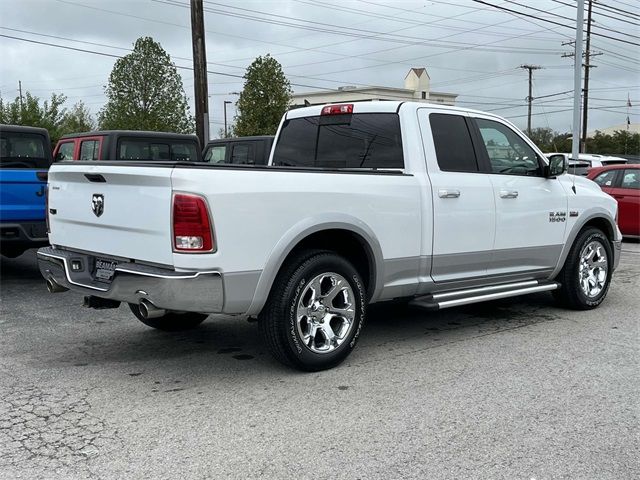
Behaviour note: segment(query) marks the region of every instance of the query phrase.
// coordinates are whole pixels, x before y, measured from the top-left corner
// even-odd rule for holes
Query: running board
[[[556,290],[561,285],[555,282],[523,281],[525,282],[520,282],[459,290],[432,294],[418,297],[408,303],[411,306],[429,310],[436,310],[493,300],[540,292]]]

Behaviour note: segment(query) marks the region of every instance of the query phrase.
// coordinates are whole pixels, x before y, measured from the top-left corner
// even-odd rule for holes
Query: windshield
[[[51,156],[46,153],[49,146],[45,145],[46,141],[44,137],[38,134],[0,131],[0,168],[15,169],[48,169],[50,164],[49,158]]]

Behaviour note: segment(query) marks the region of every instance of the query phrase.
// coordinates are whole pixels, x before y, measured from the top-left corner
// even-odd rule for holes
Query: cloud
[[[282,64],[296,92],[347,85],[402,86],[404,76],[410,67],[426,67],[431,77],[433,90],[458,93],[460,105],[481,110],[494,110],[522,127],[526,124],[527,73],[517,67],[526,63],[545,67],[534,72],[534,98],[573,89],[572,59],[560,56],[572,47],[561,45],[572,36],[572,30],[533,19],[526,19],[470,1],[402,1],[364,0],[315,2],[304,0],[261,1],[205,1],[207,56],[210,70],[239,76],[256,56],[271,53]],[[0,2],[0,34],[119,55],[123,55],[138,37],[148,35],[161,43],[179,66],[191,67],[190,17],[187,0],[112,0],[108,1],[58,0],[7,0]],[[70,104],[82,99],[95,114],[104,102],[103,89],[115,59],[0,37],[3,60],[0,65],[0,91],[5,99],[16,97],[18,79],[24,88],[43,98],[55,91],[68,95]],[[627,93],[637,106],[640,102],[639,48],[594,35],[593,49],[605,53],[593,59],[597,67],[591,70],[591,93],[589,130],[625,123]],[[534,126],[566,131],[571,128],[570,94],[534,100]],[[214,74],[209,76],[212,133],[222,125],[222,102],[238,98],[230,93],[242,89],[242,79]],[[535,5],[547,15],[511,4],[514,10],[526,11],[538,17],[553,18],[564,24],[572,23],[554,16],[573,17],[576,11],[551,0],[542,0]],[[618,33],[606,32],[611,36],[634,41],[640,27],[623,22],[625,16],[601,17],[607,10],[595,10],[599,25],[620,28]],[[180,70],[188,97],[192,97],[193,76],[190,70]],[[640,121],[639,107],[631,108],[631,121]]]

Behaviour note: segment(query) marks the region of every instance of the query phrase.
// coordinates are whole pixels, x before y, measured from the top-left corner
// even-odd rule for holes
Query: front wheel
[[[132,312],[141,322],[150,327],[164,331],[180,331],[192,329],[196,327],[204,321],[209,315],[190,312],[180,313],[170,312],[160,317],[152,318],[145,318],[140,311],[140,307],[136,304],[131,304],[130,302],[129,307]]]
[[[332,252],[316,250],[309,250],[300,253],[285,266],[276,279],[268,301],[259,319],[260,331],[273,356],[283,364],[307,371],[316,371],[334,367],[344,360],[354,348],[364,323],[366,296],[360,275],[346,259]]]
[[[573,309],[582,310],[592,309],[598,306],[603,301],[607,294],[611,279],[613,260],[611,244],[602,231],[596,228],[587,228],[579,234],[569,253],[564,266],[557,278],[562,287],[555,292],[556,299],[563,305]]]

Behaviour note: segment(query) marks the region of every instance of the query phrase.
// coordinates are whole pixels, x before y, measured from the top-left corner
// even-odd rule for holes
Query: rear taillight
[[[173,197],[173,245],[175,251],[184,252],[210,252],[214,250],[214,243],[208,209],[205,201],[201,196],[190,194],[176,193]]]
[[[336,105],[328,105],[322,108],[321,115],[332,115],[349,114],[353,114],[353,104],[340,104]]]

